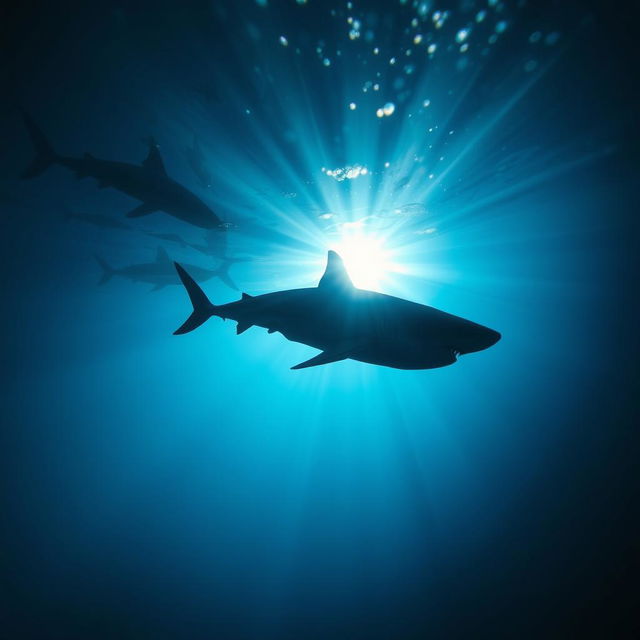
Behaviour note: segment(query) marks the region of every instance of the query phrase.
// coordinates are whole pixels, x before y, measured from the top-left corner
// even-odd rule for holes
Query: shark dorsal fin
[[[242,298],[240,299],[245,300],[251,299],[255,296],[252,296],[244,292],[242,294]]]
[[[149,149],[148,154],[142,164],[145,169],[151,173],[161,176],[167,176],[162,158],[159,149],[159,147],[153,138],[149,138]]]
[[[158,247],[156,255],[156,262],[169,262],[171,261],[166,251],[163,247]]]
[[[320,280],[318,286],[320,288],[354,288],[341,257],[335,251],[329,250],[327,258],[327,265],[324,274]]]

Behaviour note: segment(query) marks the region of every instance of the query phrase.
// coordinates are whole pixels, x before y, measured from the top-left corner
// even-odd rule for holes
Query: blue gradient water
[[[9,84],[16,94],[2,126],[9,148],[2,154],[4,383],[2,389],[8,524],[5,551],[10,637],[410,638],[542,633],[561,601],[569,612],[580,611],[591,595],[587,568],[622,564],[599,555],[630,466],[629,371],[635,338],[621,284],[631,276],[634,220],[628,150],[630,120],[615,73],[606,63],[605,36],[593,13],[577,5],[532,7],[516,2],[452,4],[440,28],[429,3],[307,2],[117,6],[56,12],[20,25]],[[172,336],[191,308],[180,286],[149,293],[150,286],[116,277],[100,288],[96,253],[116,267],[153,260],[159,244],[176,260],[214,267],[213,258],[153,238],[143,231],[174,232],[192,242],[203,242],[205,233],[160,213],[128,221],[131,230],[107,230],[64,217],[64,211],[101,213],[122,219],[136,201],[57,166],[30,182],[17,179],[32,153],[15,104],[25,104],[60,153],[139,162],[146,156],[145,137],[156,136],[168,172],[236,227],[223,234],[229,253],[253,258],[230,269],[241,290],[253,294],[317,284],[329,248],[379,247],[388,268],[369,282],[377,289],[471,319],[503,333],[499,344],[437,371],[398,371],[350,361],[295,372],[289,369],[316,352],[256,327],[237,337],[234,323],[213,319],[189,336]],[[185,158],[195,135],[201,146],[212,186],[202,186]],[[239,295],[214,278],[202,286],[214,302],[234,301]],[[356,166],[358,175],[338,181],[331,171]],[[572,629],[569,613],[552,630]],[[391,101],[393,114],[375,115]]]

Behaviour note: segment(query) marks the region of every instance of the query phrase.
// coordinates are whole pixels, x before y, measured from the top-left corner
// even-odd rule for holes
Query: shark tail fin
[[[115,271],[104,259],[97,255],[95,255],[96,260],[102,269],[102,274],[100,280],[98,281],[98,285],[103,285],[111,279],[115,273]]]
[[[45,135],[26,111],[22,109],[22,115],[30,137],[36,152],[36,156],[26,169],[22,172],[21,177],[24,179],[34,178],[42,173],[52,164],[58,160],[58,156]]]
[[[179,276],[188,294],[193,306],[193,311],[187,319],[174,333],[174,335],[181,335],[192,331],[208,320],[215,312],[216,306],[211,303],[204,292],[191,276],[178,263],[174,263]]]

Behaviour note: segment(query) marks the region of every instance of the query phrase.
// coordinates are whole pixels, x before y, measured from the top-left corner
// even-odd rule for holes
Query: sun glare
[[[355,233],[346,235],[331,244],[328,248],[337,252],[342,258],[349,275],[354,285],[359,288],[380,291],[384,281],[395,269],[390,252],[384,248],[382,239]]]

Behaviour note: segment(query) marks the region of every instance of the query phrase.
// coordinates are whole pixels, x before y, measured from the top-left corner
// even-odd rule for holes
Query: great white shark
[[[37,177],[53,164],[58,164],[73,170],[78,178],[91,177],[96,179],[100,188],[110,187],[120,191],[142,202],[127,214],[130,219],[148,215],[157,211],[162,211],[189,224],[206,229],[227,230],[230,225],[224,222],[199,198],[186,188],[168,176],[158,146],[153,139],[149,139],[148,155],[140,165],[100,159],[88,153],[80,158],[59,155],[54,149],[47,138],[28,113],[23,110],[23,117],[37,156],[22,174],[23,179]]]
[[[321,353],[291,368],[301,369],[349,359],[400,369],[428,369],[446,366],[456,362],[459,356],[483,350],[495,344],[502,336],[497,331],[428,306],[376,292],[356,288],[351,282],[342,260],[335,251],[329,251],[326,269],[317,287],[290,290],[254,296],[243,293],[241,300],[221,305],[212,304],[199,286],[183,267],[176,263],[176,268],[193,306],[193,313],[173,334],[185,334],[197,328],[212,316],[236,320],[238,335],[255,325],[268,329],[269,333],[280,332],[289,340],[319,349]]]
[[[168,285],[178,285],[179,283],[173,263],[164,249],[159,247],[156,254],[156,258],[154,262],[135,264],[115,269],[99,256],[95,256],[102,269],[102,274],[98,284],[102,285],[109,281],[113,276],[120,276],[135,282],[146,282],[154,285],[152,292],[161,289]],[[233,290],[238,291],[238,288],[230,276],[229,267],[237,261],[232,258],[225,258],[216,269],[208,269],[193,265],[188,265],[189,270],[197,281],[202,282],[216,277]]]

